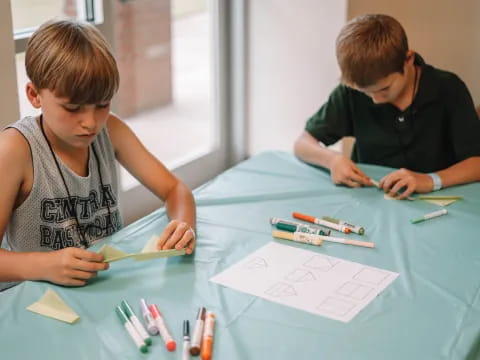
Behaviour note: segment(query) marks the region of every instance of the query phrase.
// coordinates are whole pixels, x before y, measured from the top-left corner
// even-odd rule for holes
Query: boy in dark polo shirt
[[[295,143],[295,154],[304,161],[330,169],[333,183],[356,187],[373,184],[368,176],[354,162],[382,165],[400,169],[387,174],[380,182],[380,187],[390,195],[402,199],[414,192],[425,193],[445,187],[480,180],[480,122],[468,90],[465,85],[455,74],[437,69],[425,63],[421,56],[409,49],[406,35],[400,23],[390,16],[382,15],[367,15],[352,20],[341,31],[337,39],[337,58],[342,74],[342,83],[331,93],[327,102],[308,121],[304,131]],[[346,136],[354,136],[356,140],[351,159],[325,147]]]

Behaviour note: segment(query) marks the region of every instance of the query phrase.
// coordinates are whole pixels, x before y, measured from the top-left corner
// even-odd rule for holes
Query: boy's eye
[[[78,106],[64,106],[64,109],[69,112],[77,112],[82,107]]]
[[[111,103],[108,103],[104,104],[97,104],[96,107],[99,108],[106,108],[111,105],[109,104]]]

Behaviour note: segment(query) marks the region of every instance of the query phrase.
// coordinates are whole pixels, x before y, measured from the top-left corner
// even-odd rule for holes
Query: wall
[[[17,94],[17,89],[14,52],[14,45],[12,29],[12,24],[10,14],[10,1],[0,1],[0,55],[0,77],[1,81],[0,88],[0,109],[2,109],[0,120],[0,129],[19,119],[19,110]]]
[[[287,0],[265,0],[257,1],[249,0],[247,12],[247,55],[247,111],[249,139],[247,152],[251,155],[267,149],[281,149],[291,151],[294,141],[303,129],[306,119],[312,115],[327,98],[329,93],[338,84],[339,72],[336,62],[334,47],[336,37],[346,19],[346,0],[334,1],[302,0],[300,4]]]
[[[479,29],[480,13],[480,0],[411,0],[395,1],[373,0],[350,0],[348,7],[348,19],[367,13],[382,13],[390,15],[399,20],[406,30],[410,47],[420,53],[427,62],[439,68],[453,71],[463,79],[469,88],[476,104],[480,104],[480,33]]]

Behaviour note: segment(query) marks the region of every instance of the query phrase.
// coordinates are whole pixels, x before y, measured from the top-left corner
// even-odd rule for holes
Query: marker
[[[142,324],[140,322],[130,306],[126,300],[122,300],[121,305],[124,312],[127,316],[140,336],[149,347],[152,343],[152,341]]]
[[[200,353],[200,346],[202,338],[203,330],[204,326],[205,314],[206,311],[204,307],[200,307],[197,314],[197,318],[193,334],[192,341],[190,349],[190,354],[195,355],[199,355]]]
[[[341,232],[347,233],[347,234],[351,232],[350,228],[347,227],[339,224],[337,224],[307,215],[296,212],[293,212],[292,216],[295,218],[309,222],[321,225]]]
[[[331,231],[323,227],[312,225],[305,224],[298,222],[291,221],[282,219],[280,218],[274,217],[270,219],[270,223],[276,226],[277,229],[286,231],[295,232],[302,232],[320,235],[324,235],[326,236],[330,235]]]
[[[413,224],[416,224],[424,221],[430,219],[444,215],[445,215],[448,213],[447,209],[443,209],[430,213],[426,214],[419,218],[411,220],[412,225]]]
[[[184,320],[183,325],[183,343],[182,360],[189,360],[190,358],[190,351],[189,353],[190,347],[190,339],[189,322],[188,320]]]
[[[205,320],[205,328],[202,341],[201,350],[201,360],[211,360],[212,356],[213,344],[213,340],[215,320],[215,316],[213,312],[207,310]]]
[[[129,320],[127,316],[123,311],[120,306],[116,306],[115,310],[118,316],[118,317],[123,324],[128,333],[142,353],[144,353],[148,352],[148,348],[147,346],[136,330],[133,325]]]
[[[280,231],[272,231],[272,237],[288,240],[320,246],[322,241],[326,241],[358,246],[370,248],[374,248],[375,244],[371,242],[360,241],[358,240],[340,238],[327,236],[323,236],[311,234],[299,233],[295,233]]]
[[[156,322],[160,335],[162,338],[166,346],[167,350],[171,351],[175,351],[176,347],[176,343],[173,339],[160,312],[156,304],[150,304],[149,309],[153,317]]]
[[[350,228],[351,231],[360,235],[363,235],[365,232],[364,228],[359,226],[356,226],[347,222],[343,220],[336,219],[328,216],[323,216],[322,219],[330,222],[345,226],[349,228]]]
[[[140,304],[141,310],[144,320],[145,323],[147,327],[147,331],[152,335],[156,335],[159,331],[154,320],[150,311],[148,308],[148,305],[144,298],[140,299]]]

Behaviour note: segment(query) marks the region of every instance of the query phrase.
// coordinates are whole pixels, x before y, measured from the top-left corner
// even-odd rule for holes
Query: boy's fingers
[[[345,179],[344,184],[350,187],[352,187],[356,188],[361,187],[361,186],[362,185],[357,182],[353,180],[349,179]]]
[[[157,243],[157,249],[161,250],[169,238],[178,226],[178,221],[176,220],[172,220],[166,227],[162,233]]]
[[[73,279],[69,279],[66,281],[62,282],[63,285],[70,286],[82,286],[86,285],[86,281],[85,280]]]
[[[358,186],[356,186],[354,187],[359,187],[359,186],[365,184],[366,186],[366,178],[365,178],[361,175],[355,172],[353,172],[348,176],[348,180],[350,180],[356,182]]]
[[[189,228],[187,224],[185,223],[180,223],[167,241],[163,247],[163,249],[171,249],[181,240],[185,233]]]
[[[192,254],[193,252],[193,251],[195,244],[195,240],[194,240],[190,242],[186,250],[187,255],[188,254]]]
[[[177,242],[175,246],[176,249],[179,250],[187,247],[187,245],[191,242],[193,242],[194,237],[192,232],[189,228],[183,235],[180,241]]]
[[[77,259],[73,264],[73,268],[77,270],[88,272],[95,272],[105,270],[109,267],[109,264],[104,262],[96,262],[84,260]]]

